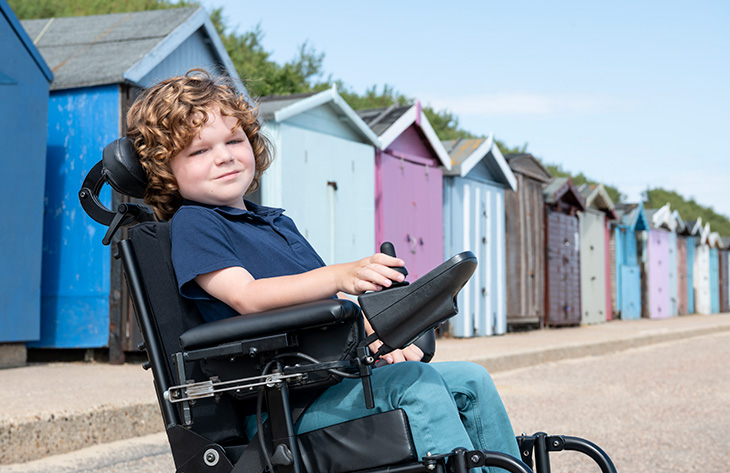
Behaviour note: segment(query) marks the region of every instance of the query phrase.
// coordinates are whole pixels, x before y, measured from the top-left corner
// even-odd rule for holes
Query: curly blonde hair
[[[169,220],[184,202],[170,166],[171,159],[188,146],[208,120],[208,110],[217,105],[222,115],[237,118],[236,127],[242,127],[252,147],[255,159],[255,172],[253,180],[245,194],[253,192],[259,188],[261,176],[271,163],[273,157],[269,140],[261,133],[257,108],[246,101],[242,94],[237,92],[230,79],[221,77],[216,78],[203,69],[191,69],[186,75],[169,78],[145,90],[132,106],[127,115],[127,136],[132,139],[141,162],[147,174],[148,181],[144,201],[154,208],[155,213],[160,219]]]

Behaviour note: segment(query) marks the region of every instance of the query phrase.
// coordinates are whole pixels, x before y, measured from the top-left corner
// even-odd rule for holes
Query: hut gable
[[[466,177],[489,183],[495,183],[512,190],[517,191],[517,181],[505,159],[494,141],[492,133],[488,138],[474,139],[458,139],[443,142],[445,148],[451,157],[452,167],[450,171],[446,171],[444,175]]]
[[[619,223],[628,227],[633,231],[641,231],[649,229],[649,225],[643,203],[633,204],[635,203],[624,203],[616,205],[615,210]]]
[[[652,228],[668,230],[675,233],[680,227],[681,218],[677,221],[678,212],[673,212],[670,207],[670,203],[668,203],[658,209],[647,209],[646,213]],[[683,225],[682,221],[681,225]]]
[[[617,218],[616,213],[614,210],[615,205],[602,184],[583,184],[577,188],[584,199],[586,208],[591,208],[599,210],[605,213],[608,218],[614,220]]]
[[[573,183],[571,178],[565,177],[560,178],[556,178],[547,185],[543,191],[545,202],[548,206],[558,209],[559,208],[569,213],[575,210],[585,210],[585,202],[582,196]]]
[[[411,106],[394,106],[383,108],[357,111],[359,115],[377,135],[380,141],[380,149],[399,152],[404,144],[406,148],[412,150],[421,147],[416,145],[416,141],[419,141],[428,148],[429,154],[436,156],[440,164],[447,170],[451,170],[451,160],[446,150],[436,134],[426,116],[421,109],[420,101]],[[412,156],[400,156],[399,157],[409,158]]]
[[[143,87],[180,72],[174,69],[169,62],[176,62],[176,56],[193,54],[197,57],[206,57],[208,63],[203,62],[199,65],[238,79],[233,65],[212,23],[202,8],[182,8],[162,10],[77,17],[26,20],[21,23],[56,76],[51,90],[58,90],[121,83],[129,83]]]
[[[533,155],[525,153],[520,153],[516,154],[509,154],[505,156],[505,158],[513,173],[518,173],[543,183],[549,182],[553,177],[552,175]]]
[[[283,96],[268,96],[262,98],[259,111],[263,121],[282,122],[302,128],[322,132],[326,132],[345,139],[367,143],[377,147],[381,144],[376,135],[339,94],[335,87],[322,92],[307,94],[298,94]]]
[[[5,0],[0,0],[0,13],[9,27],[20,42],[37,67],[45,77],[49,83],[53,81],[54,76],[51,70],[33,42],[9,5]],[[0,72],[0,84],[16,84],[15,80],[8,76]],[[7,43],[3,47],[8,47]]]

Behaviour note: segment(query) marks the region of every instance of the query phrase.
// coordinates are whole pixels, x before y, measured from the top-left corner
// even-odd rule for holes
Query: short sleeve
[[[236,254],[228,233],[219,216],[212,210],[192,206],[188,207],[184,206],[176,213],[171,222],[170,229],[172,261],[178,282],[179,291],[183,296],[193,299],[206,299],[210,297],[193,281],[197,276],[229,267],[242,265]]]

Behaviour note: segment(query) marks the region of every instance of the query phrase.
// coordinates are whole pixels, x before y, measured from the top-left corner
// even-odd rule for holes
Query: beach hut
[[[505,225],[507,321],[509,327],[520,328],[542,325],[545,311],[545,218],[543,188],[553,177],[532,154],[520,154],[507,154],[505,158],[517,181],[517,191],[505,190]]]
[[[577,188],[585,202],[585,210],[578,212],[580,239],[580,255],[581,323],[592,324],[604,322],[611,317],[612,311],[610,292],[610,244],[609,231],[610,221],[616,219],[613,202],[602,184],[583,184]]]
[[[411,282],[443,262],[443,170],[451,170],[450,158],[422,110],[419,101],[416,104],[358,111],[358,113],[378,137],[381,146],[375,153],[375,250],[385,241],[391,241],[395,246],[398,256],[405,260]]]
[[[80,207],[76,193],[89,170],[101,157],[102,149],[107,143],[125,133],[125,115],[136,94],[143,88],[174,74],[182,74],[195,67],[204,67],[214,72],[227,74],[240,81],[212,23],[202,7],[104,15],[28,20],[21,23],[55,75],[48,108],[48,129],[44,220],[41,337],[33,346],[52,348],[84,348],[109,347],[111,361],[123,361],[123,350],[137,350],[136,325],[121,275],[121,263],[112,258],[111,248],[101,245],[101,239],[106,229],[89,218]],[[108,207],[116,206],[120,198],[109,193],[101,198]]]
[[[53,79],[53,74],[16,17],[6,0],[0,0],[0,40],[3,50],[3,60],[0,66],[0,140],[3,156],[3,170],[0,174],[0,200],[3,204],[3,228],[12,230],[2,232],[0,253],[3,269],[0,273],[0,302],[3,312],[0,322],[0,344],[3,348],[0,357],[0,368],[24,364],[26,357],[25,341],[38,340],[40,336],[41,276],[41,263],[43,228],[44,185],[49,84]]]
[[[719,235],[717,232],[710,232],[708,239],[710,266],[710,313],[714,314],[720,312],[720,256],[721,252],[720,249],[721,243]]]
[[[670,204],[666,203],[663,207],[652,213],[652,227],[666,230],[668,240],[667,245],[668,257],[666,266],[664,270],[668,273],[667,284],[669,303],[669,315],[674,316],[678,315],[679,298],[678,294],[679,290],[677,247],[677,231],[680,231],[684,224],[679,214],[676,210],[671,210]]]
[[[546,264],[545,270],[546,280],[545,324],[553,326],[574,325],[581,323],[580,255],[580,234],[577,213],[585,210],[585,201],[569,177],[556,178],[547,185],[543,192],[545,204]]]
[[[612,224],[610,249],[611,247],[611,280],[614,317],[626,320],[641,318],[642,298],[641,266],[642,234],[649,228],[642,202],[635,204],[626,203],[617,205],[615,209],[617,219]]]
[[[372,254],[375,245],[374,218],[374,157],[378,139],[372,131],[333,88],[313,94],[265,97],[261,99],[260,114],[264,121],[263,131],[272,139],[276,156],[271,166],[264,175],[261,183],[260,200],[263,205],[282,208],[293,218],[301,232],[328,265],[356,260]]]
[[[458,296],[459,314],[449,322],[452,335],[459,337],[483,336],[506,333],[505,222],[504,195],[506,190],[513,192],[517,190],[517,181],[491,135],[486,138],[474,139],[460,139],[442,142],[451,159],[452,169],[444,172],[444,260],[464,250],[473,251],[478,258],[479,264],[475,273]]]
[[[730,238],[721,238],[719,240],[719,281],[720,309],[721,314],[730,312]]]
[[[695,277],[694,273],[696,249],[702,225],[702,220],[700,216],[697,221],[686,221],[684,229],[678,236],[678,257],[679,255],[679,249],[682,242],[686,252],[685,268],[686,288],[686,315],[695,313],[695,294],[694,281]],[[678,275],[681,268],[681,261],[678,265]],[[682,314],[680,305],[680,315]]]
[[[657,222],[664,222],[664,214],[668,216],[672,213],[666,205],[659,209],[646,209],[646,215],[650,225],[649,231],[644,233],[644,243],[645,251],[642,258],[642,286],[643,290],[642,317],[649,318],[665,318],[671,316],[670,301],[670,274],[671,270],[670,257],[670,231],[662,226],[658,226]]]
[[[695,312],[699,314],[710,314],[712,306],[711,297],[711,264],[709,240],[710,232],[710,228],[709,223],[705,223],[701,228],[696,248],[694,270],[695,306]]]

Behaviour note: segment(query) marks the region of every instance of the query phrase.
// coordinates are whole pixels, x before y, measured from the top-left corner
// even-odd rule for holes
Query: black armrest
[[[203,324],[187,331],[180,336],[180,344],[182,348],[189,350],[199,348],[215,346],[220,344],[291,331],[349,322],[360,316],[360,309],[354,302],[340,299],[328,299],[254,314],[238,316]]]

